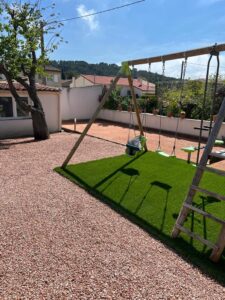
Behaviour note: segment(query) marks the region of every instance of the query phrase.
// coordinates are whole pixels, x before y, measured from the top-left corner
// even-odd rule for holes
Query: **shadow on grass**
[[[125,197],[131,187],[135,182],[137,178],[140,174],[139,171],[133,168],[126,168],[128,169],[123,169],[119,171],[128,176],[129,176],[129,180],[127,186],[122,195],[119,201],[119,204],[121,204]]]
[[[225,286],[225,278],[224,274],[225,264],[224,260],[220,260],[220,264],[215,264],[209,260],[210,251],[209,250],[204,253],[197,251],[192,245],[186,241],[181,237],[174,239],[167,235],[162,232],[164,225],[165,221],[165,217],[167,209],[168,196],[172,187],[164,183],[157,181],[151,182],[149,188],[143,198],[139,206],[133,214],[125,208],[121,206],[121,204],[115,202],[110,198],[102,194],[103,193],[96,188],[108,180],[117,173],[121,171],[134,160],[139,157],[136,157],[109,175],[100,182],[93,187],[89,185],[83,180],[78,176],[69,170],[67,168],[63,169],[59,167],[55,169],[56,172],[74,182],[83,188],[89,193],[93,196],[97,198],[104,203],[121,215],[137,225],[143,229],[156,239],[164,243],[168,248],[172,249],[186,261],[196,267],[197,266],[201,271],[204,274],[220,283],[221,285]],[[165,200],[165,204],[163,213],[162,222],[160,229],[157,228],[139,217],[137,213],[147,196],[151,190],[155,186],[161,188],[166,192]],[[129,175],[134,172],[132,171]],[[176,218],[175,214],[173,217]]]
[[[139,173],[136,169],[134,172],[134,169],[131,170],[131,167],[129,170],[128,168],[126,169],[124,168],[128,166],[136,160],[143,156],[146,152],[143,152],[135,156],[126,163],[119,168],[114,171],[107,176],[99,182],[94,186],[93,185],[93,189],[96,189],[106,182],[112,177],[118,173],[118,172],[122,172],[123,173],[127,172],[126,174],[130,176],[135,174],[132,173],[135,172],[137,171]],[[64,171],[69,171],[66,169],[64,169]]]

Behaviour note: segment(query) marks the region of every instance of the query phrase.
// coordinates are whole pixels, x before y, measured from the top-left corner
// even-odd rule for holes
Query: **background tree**
[[[192,80],[186,80],[184,83],[183,90],[179,81],[173,82],[168,86],[164,86],[162,89],[162,98],[164,103],[164,107],[166,107],[166,112],[171,113],[175,116],[179,116],[181,111],[185,111],[187,118],[191,118],[196,119],[200,118],[202,110],[202,103],[204,92],[204,81]],[[208,118],[208,111],[206,110],[207,114],[206,118]]]
[[[44,17],[45,9],[39,9],[39,0],[32,4],[30,1],[20,1],[16,0],[11,3],[2,0],[0,4],[0,13],[1,17],[0,26],[0,73],[4,74],[8,83],[10,91],[14,98],[20,110],[31,113],[33,126],[34,138],[38,140],[49,139],[49,133],[42,104],[38,96],[35,81],[35,77],[36,73],[44,74],[44,66],[47,62],[47,58],[49,54],[56,49],[60,40],[59,34],[53,34],[46,48],[44,45],[43,35],[51,32],[55,32],[56,26],[51,25],[56,23],[59,28],[62,24],[60,23],[46,22]],[[27,91],[29,96],[32,101],[32,105],[29,105],[20,98],[15,85],[15,81],[19,82]],[[51,14],[49,18],[55,18],[55,14]],[[59,38],[58,42],[54,38]],[[54,5],[49,8],[53,9]]]

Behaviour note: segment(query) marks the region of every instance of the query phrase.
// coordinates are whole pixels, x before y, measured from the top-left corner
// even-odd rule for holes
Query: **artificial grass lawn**
[[[209,253],[205,246],[199,242],[190,238],[186,235],[181,233],[180,238],[174,240],[169,237],[192,179],[196,168],[179,159],[163,157],[156,153],[148,152],[132,158],[125,155],[72,165],[67,166],[66,169],[56,168],[57,172],[77,183],[127,217],[141,226],[176,250],[195,264],[201,266],[204,271],[216,277],[221,281],[225,281],[222,267],[225,268],[224,259],[221,260],[219,265],[215,265],[208,260]],[[191,213],[185,223],[186,227],[199,234],[203,237],[211,241],[216,241],[220,229],[220,225],[196,213]],[[201,194],[197,193],[194,201],[196,206],[225,220],[225,203],[214,198]],[[205,172],[200,186],[223,195],[225,194],[225,179],[220,176]]]

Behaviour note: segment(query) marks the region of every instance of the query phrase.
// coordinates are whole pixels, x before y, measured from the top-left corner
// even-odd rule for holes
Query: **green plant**
[[[119,105],[121,101],[121,97],[120,95],[121,89],[117,88],[115,89],[114,89],[109,97],[108,101],[106,101],[105,105],[104,103],[104,108],[115,110],[117,110]]]

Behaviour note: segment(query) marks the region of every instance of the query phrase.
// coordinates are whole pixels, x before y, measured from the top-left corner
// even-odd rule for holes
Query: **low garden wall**
[[[177,118],[173,117],[169,117],[150,114],[151,113],[146,113],[146,117],[145,114],[140,114],[143,121],[144,126],[150,130],[153,129],[157,130],[160,126],[160,117],[161,119],[161,127],[162,131],[171,133],[176,131],[177,122]],[[129,124],[130,117],[130,113],[126,111],[122,111],[103,109],[99,114],[98,118],[109,121],[127,124]],[[195,130],[194,127],[200,127],[200,120],[188,119],[179,119],[178,133],[181,134],[194,137],[198,137],[199,133],[199,130]],[[225,123],[223,123],[218,138],[225,137]],[[136,113],[132,113],[133,115],[134,124],[137,125]],[[207,137],[209,132],[203,131],[203,137]],[[208,121],[204,121],[204,126],[209,126],[210,122]]]

